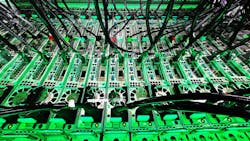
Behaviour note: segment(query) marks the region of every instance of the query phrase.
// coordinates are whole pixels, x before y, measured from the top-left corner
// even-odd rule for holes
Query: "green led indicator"
[[[149,38],[147,37],[142,37],[142,41],[145,42],[147,42]]]
[[[81,15],[80,18],[81,19],[85,19],[87,17],[85,15]]]
[[[201,41],[205,41],[207,37],[206,36],[202,36],[200,39]]]
[[[250,37],[246,34],[244,34],[243,37],[245,39],[249,38]]]
[[[97,16],[91,16],[92,19],[97,19]]]
[[[131,16],[127,16],[127,19],[131,19]]]
[[[85,42],[85,38],[83,36],[81,39],[80,37],[80,42]]]
[[[61,20],[62,16],[62,15],[58,15],[58,16]]]
[[[95,42],[95,38],[92,37],[90,38],[89,39],[90,42]]]
[[[145,17],[143,16],[138,16],[138,19],[143,19]]]
[[[20,14],[21,17],[26,17],[26,15],[24,14]]]
[[[116,20],[120,20],[121,18],[122,17],[118,15],[116,16],[115,17]]]
[[[129,43],[132,42],[132,38],[130,37],[128,37],[127,39],[127,43],[128,41]]]
[[[197,7],[197,5],[195,4],[186,4],[185,6],[184,4],[182,8],[185,9],[193,9]]]
[[[151,19],[154,19],[156,17],[154,16],[150,16]]]
[[[65,39],[64,40],[67,42],[71,41],[69,40],[71,39],[67,36],[63,38]]]
[[[179,16],[172,16],[172,17],[175,21],[178,17]]]
[[[184,20],[188,20],[189,18],[189,16],[184,16]]]
[[[34,19],[38,17],[38,15],[34,14],[32,14],[32,18],[34,18]]]
[[[18,122],[25,123],[36,123],[36,120],[32,118],[18,118]]]

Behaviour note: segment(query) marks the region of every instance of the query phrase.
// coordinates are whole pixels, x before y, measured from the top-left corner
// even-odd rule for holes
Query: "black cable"
[[[103,32],[105,36],[105,38],[109,38],[108,34],[106,33],[105,29],[101,16],[99,5],[98,0],[94,0],[95,7],[98,20],[99,20],[99,23]]]
[[[62,13],[55,11],[58,13],[56,14],[61,14],[72,23],[73,26],[81,38],[82,37],[83,37],[80,31],[75,24],[67,15],[62,12]],[[56,16],[59,21],[62,20],[57,16]],[[67,32],[66,31],[67,35],[69,32],[70,31],[66,30]],[[64,25],[66,27],[63,23],[62,25]],[[49,7],[48,5],[47,7]],[[64,29],[65,29],[65,28],[64,27]]]
[[[4,17],[1,19],[4,19],[9,22],[8,26],[14,26],[14,27],[18,32],[20,29],[23,30],[22,28],[27,28],[25,27],[21,24],[20,23],[22,22],[17,22],[19,23],[15,22],[19,19],[27,24],[31,27],[35,29],[36,30],[37,30],[30,22],[23,18],[19,15],[18,14],[17,12],[13,11],[13,9],[9,8],[4,5],[3,6],[1,2],[0,4],[0,8],[1,6],[2,10],[0,10],[0,12],[2,15],[0,16]],[[29,32],[28,33],[33,37],[35,37],[35,35],[33,33]],[[28,29],[27,31],[29,31]]]
[[[16,1],[11,0],[10,1],[15,7],[15,9],[16,7],[18,12],[19,10],[20,12],[21,8],[19,8],[15,2]]]
[[[6,3],[9,8],[11,8],[11,6],[9,2],[9,0],[5,0]]]
[[[150,111],[154,110],[160,113],[162,112],[171,111],[178,111],[180,110],[184,112],[203,112],[215,114],[219,114],[232,116],[241,117],[249,119],[250,112],[249,111],[242,108],[236,107],[238,108],[234,107],[230,108],[216,105],[212,105],[204,103],[194,102],[176,102],[168,105],[156,106],[158,105],[152,106],[154,105],[148,106],[140,106],[141,109],[142,107],[144,111]],[[47,111],[56,110],[69,109],[71,108],[66,106],[68,105],[62,104],[56,104],[52,105],[50,104],[48,105],[39,105],[25,106],[7,107],[1,106],[2,110],[0,112],[0,117],[7,117],[13,115],[28,113],[35,112]],[[114,107],[116,108],[112,110],[121,112],[128,109],[122,109],[119,107]],[[83,108],[87,107],[82,105],[76,105],[77,108]]]
[[[164,30],[164,31],[168,29],[176,28],[183,27],[183,28],[186,26],[182,24],[185,22],[182,22],[177,24],[167,26]],[[131,37],[135,36],[142,33],[147,32],[147,30],[142,30],[144,31],[140,31],[131,35]],[[157,28],[154,30],[158,31],[161,29],[159,28]],[[150,33],[154,33],[156,31],[153,31]]]
[[[208,57],[211,58],[211,59],[215,57],[220,54],[222,54],[227,51],[235,49],[241,46],[250,41],[250,37],[249,37],[245,39],[244,38],[241,42],[240,40],[240,43],[236,44],[235,45],[230,47],[225,50],[216,52],[216,53],[211,56]]]
[[[138,106],[142,106],[152,104],[160,103],[164,102],[187,101],[199,100],[204,99],[214,101],[221,101],[219,100],[227,101],[231,101],[235,102],[248,104],[250,100],[248,97],[234,95],[228,94],[209,93],[192,93],[190,94],[182,94],[165,96],[150,98],[138,101],[132,102],[133,103],[128,103],[126,106],[130,108],[134,108]]]
[[[67,10],[71,12],[72,14],[72,12],[69,8],[66,2],[64,1],[66,0],[62,0],[63,3]]]
[[[12,44],[5,38],[1,35],[0,36],[0,40],[6,44],[8,48],[12,49],[14,52],[21,56],[24,61],[24,62],[28,62],[29,59],[28,58],[25,54],[24,52],[19,51],[17,47]]]
[[[31,50],[39,55],[45,62],[46,63],[48,63],[48,58],[44,55],[46,54],[44,54],[38,50],[38,49],[33,46],[30,46],[24,39],[20,37],[10,29],[3,23],[1,22],[3,21],[0,21],[0,25],[1,23],[3,27],[4,25],[4,28],[6,28],[12,36],[16,37],[20,42],[21,40],[21,44],[22,42],[26,47],[30,47],[30,51]],[[20,52],[18,53],[23,57],[26,62],[28,61],[27,57],[24,56],[24,53]]]
[[[116,33],[115,32],[113,36],[115,36],[123,30],[124,30],[124,29],[128,24],[130,21],[130,20],[129,18],[120,30],[119,29]],[[111,31],[110,29],[109,31]],[[109,33],[110,35],[110,32]]]
[[[233,1],[234,0],[230,0],[226,5],[224,8],[218,9],[220,10],[216,13],[218,13],[215,17],[211,19],[210,23],[208,23],[208,24],[204,26],[203,30],[202,30],[194,37],[192,36],[194,35],[192,35],[190,40],[188,44],[184,47],[185,50],[182,50],[179,55],[175,57],[174,60],[178,60],[180,57],[184,55],[186,50],[189,48],[190,48],[193,43],[197,41],[200,37],[204,35],[210,31],[216,28],[221,21],[222,23],[222,17],[231,5]],[[173,49],[171,48],[167,50]],[[174,48],[177,46],[172,47]],[[186,39],[188,38],[183,38]]]
[[[185,27],[180,27],[175,30],[170,31],[170,32],[163,33],[162,36],[166,35],[170,33],[173,33],[174,31],[174,35],[178,35],[179,33],[183,32],[184,28]],[[154,31],[153,31],[150,33],[159,32],[159,30],[158,30]]]
[[[245,11],[247,12],[243,15],[241,20],[239,24],[238,23],[233,33],[229,39],[229,43],[227,44],[229,47],[230,48],[235,40],[239,32],[244,26],[244,24],[250,14],[249,10],[250,10],[250,9],[248,10]]]
[[[175,33],[176,35],[183,31],[183,29],[182,28],[178,28],[178,30],[176,30],[169,32],[163,34],[163,35],[168,34],[173,32],[177,32]],[[142,54],[140,52],[136,52],[131,50],[124,50],[124,52],[134,53],[140,55]],[[157,31],[152,31],[151,33],[157,32],[160,30],[155,30]],[[150,55],[154,55],[155,54],[149,53]],[[114,44],[115,45],[117,45],[115,47],[118,45]],[[131,37],[133,37],[132,35]],[[170,27],[170,29],[171,29],[171,28]],[[135,35],[134,34],[134,36],[135,36]]]
[[[30,1],[32,5],[35,9],[40,17],[43,19],[45,24],[50,32],[54,38],[62,54],[62,57],[67,64],[68,62],[66,56],[66,52],[63,48],[60,42],[60,39],[66,47],[72,51],[78,54],[81,60],[84,60],[84,58],[81,54],[81,53],[76,50],[61,37],[60,34],[58,34],[57,30],[56,30],[51,22],[43,11],[44,10],[42,10],[38,7],[34,1],[35,0],[30,0]],[[43,5],[40,1],[40,5],[42,9],[43,7]]]
[[[129,51],[119,47],[120,50],[123,51],[130,52],[138,54],[142,54],[139,52]],[[175,48],[179,45],[176,45],[171,48],[164,50],[161,51],[161,52],[170,50],[171,49]],[[110,44],[112,44],[116,47],[118,46],[113,43]],[[196,10],[201,10],[198,8],[196,8]],[[205,11],[208,12],[210,10]],[[205,15],[204,13],[203,16]],[[200,3],[200,5],[201,5],[201,4]],[[99,19],[99,21],[100,21],[100,20]],[[105,38],[106,38],[106,37],[105,36]],[[152,46],[151,45],[151,47],[152,47]]]
[[[240,46],[245,44],[246,43],[250,41],[250,35],[248,35],[249,37],[244,39],[241,41],[239,42],[241,43],[236,44],[230,48],[230,50],[234,49]]]
[[[188,94],[179,94],[164,96],[150,98],[142,100],[136,101],[129,103],[128,103],[124,106],[120,106],[116,107],[116,112],[120,112],[128,109],[132,109],[138,107],[143,107],[151,105],[161,105],[165,103],[179,103],[192,102],[196,100],[205,100],[208,102],[215,102],[223,100],[224,101],[229,101],[236,102],[242,104],[249,104],[250,98],[247,97],[234,95],[234,93],[230,94],[229,92],[229,94],[207,93],[192,93]],[[237,91],[237,93],[241,93],[245,91]],[[205,109],[200,109],[203,110]]]
[[[141,55],[142,53],[141,52],[137,52],[130,50],[126,50],[122,48],[123,49],[118,48],[118,47],[115,43],[114,45],[115,47],[122,51],[136,54]],[[175,31],[179,31],[175,34],[181,33],[180,32],[184,30],[180,28],[177,29],[179,30],[173,30]],[[136,35],[147,31],[142,31],[137,33],[136,33],[129,37],[132,37]],[[176,25],[172,25],[172,26],[170,26],[164,30],[169,29],[173,28],[174,27],[171,27]],[[109,33],[110,35],[110,33],[113,27],[114,29],[115,25],[114,25],[110,28]],[[123,21],[119,23],[116,24],[119,24],[126,21],[125,19],[124,21]],[[157,31],[160,31],[158,30],[150,32],[153,33]],[[152,55],[154,54],[150,53],[148,54]],[[167,32],[166,34],[170,33],[171,32]],[[165,35],[164,33],[163,35]],[[179,24],[182,25],[180,27],[183,25]]]
[[[174,4],[174,0],[171,0],[167,7],[166,11],[163,13],[167,13],[166,17],[161,28],[160,29],[159,33],[158,34],[155,38],[153,44],[153,45],[157,43],[161,37],[165,28],[167,27],[168,21],[170,17],[170,14],[172,14],[172,12]],[[152,45],[151,48],[153,47]]]
[[[191,29],[189,35],[190,36],[186,36],[192,39],[193,37],[194,30],[196,25],[197,25],[198,16],[200,15],[203,10],[205,10],[205,9],[208,5],[207,1],[206,3],[205,1],[203,5],[202,3],[202,7],[199,7],[198,5],[199,10],[196,14],[192,22]]]
[[[173,49],[178,47],[180,44],[177,44],[172,47],[164,50],[161,50],[161,52],[164,52],[169,51]],[[201,2],[198,6],[194,11],[195,14],[195,11],[199,10],[198,11],[202,8],[199,7],[200,4],[200,6],[205,4]],[[180,43],[184,42],[187,38],[186,36],[185,38],[183,38],[180,42]],[[232,10],[234,7],[233,7],[228,10],[228,11]],[[205,13],[209,12],[211,10],[207,10]],[[210,22],[212,24],[215,22]],[[212,28],[210,29],[214,29],[216,28]],[[215,24],[218,25],[218,24],[219,23]],[[196,40],[199,38],[195,39]],[[189,48],[188,45],[187,47]],[[204,29],[206,29],[205,27]],[[201,35],[203,35],[202,33]]]
[[[109,17],[108,8],[108,4],[106,0],[102,0],[103,4],[104,12],[104,23],[105,21],[104,29],[107,34],[108,32],[108,26],[109,28],[108,23],[108,15]],[[106,41],[110,39],[111,38],[106,38],[108,39],[105,39],[106,44],[108,41]]]
[[[191,41],[188,41],[190,42],[186,45],[185,49],[187,49],[198,39],[207,32],[211,30],[215,29],[216,26],[222,21],[222,17],[231,5],[233,1],[234,0],[230,0],[223,9],[221,9],[216,13],[218,13],[212,20],[211,18],[211,22],[206,25],[203,30],[199,32],[199,34],[192,38],[191,37]]]
[[[151,0],[147,0],[146,7],[146,26],[148,37],[149,37],[150,45],[151,47],[153,44],[153,39],[151,33],[151,29],[149,23],[150,25],[149,20],[150,16],[149,18],[150,4],[151,6]]]
[[[143,3],[142,0],[138,1],[140,2],[140,7],[141,13],[144,17],[143,10],[143,5],[142,7]]]
[[[195,17],[193,18],[191,26],[191,31],[190,29],[189,35],[185,36],[180,42],[180,43],[185,42],[188,38],[192,38],[194,36],[192,36],[194,31],[193,31],[195,26],[196,26],[197,21],[199,16],[200,16],[201,12],[203,12],[207,6],[208,3],[207,0],[202,0],[200,3],[193,11],[195,13]],[[180,44],[176,45],[179,46],[179,45]]]
[[[181,4],[179,8],[177,9],[180,10],[181,10],[185,2],[186,4],[187,0],[184,0]]]
[[[204,103],[194,102],[175,102],[177,103],[170,104],[168,105],[156,106],[155,105],[153,109],[159,112],[171,111],[172,110],[177,111],[175,110],[180,111],[178,110],[185,112],[204,112],[214,114],[219,114],[231,116],[235,117],[240,117],[248,119],[250,119],[250,111],[243,108],[236,107],[232,107],[230,108],[217,105],[213,105]]]
[[[40,4],[40,6],[42,6],[41,2],[37,2],[36,0],[29,0],[32,5],[37,12],[38,14],[41,18],[45,24],[48,28],[49,32],[51,33],[54,38],[56,43],[57,43],[58,46],[61,51],[64,50],[60,42],[60,40],[57,35],[58,35],[55,30],[52,23],[50,21],[46,15],[43,10],[41,10],[39,6],[36,4]]]
[[[149,37],[150,43],[150,47],[145,51],[143,52],[146,52],[152,49],[157,42],[158,42],[162,35],[165,28],[166,28],[170,15],[172,12],[173,7],[174,3],[174,0],[171,0],[166,9],[164,13],[166,13],[166,16],[164,20],[163,25],[162,25],[160,30],[154,40],[153,41],[152,36],[150,32],[149,21],[149,12],[151,0],[149,0],[147,4],[147,6],[146,11],[147,9],[146,15],[146,19],[147,33]]]
[[[240,46],[248,42],[249,40],[250,42],[250,39],[247,38],[243,40],[239,43],[233,46],[232,45],[236,38],[238,33],[243,26],[243,23],[244,19],[238,27],[237,25],[237,27],[231,36],[228,41],[226,41],[228,48],[225,50],[219,51],[214,54],[211,56],[209,56],[209,58],[213,58],[217,56],[218,55],[222,54],[227,51],[235,49]],[[224,40],[226,39],[220,36],[222,35],[219,35],[220,39],[225,42]]]
[[[10,14],[12,16],[12,18],[15,17],[15,14],[13,14],[14,12],[13,11],[12,12],[10,8],[7,7],[7,6],[1,3],[0,3],[0,6],[1,6],[1,13],[7,16],[8,18]],[[7,13],[4,13],[3,10]],[[6,14],[9,14],[9,15]],[[11,11],[11,12],[10,12]]]
[[[103,33],[107,34],[104,36],[106,36],[105,41],[107,43],[109,43],[112,48],[114,48],[119,49],[118,46],[111,41],[108,31],[108,26],[109,28],[108,23],[108,17],[106,16],[109,16],[108,9],[108,4],[107,0],[102,0],[104,9],[104,20],[105,24],[104,28],[105,32]],[[100,11],[99,13],[99,18],[100,16]],[[119,53],[118,51],[117,53]],[[99,5],[98,6],[99,8]]]
[[[216,7],[208,9],[208,10],[202,14],[205,14],[207,15],[209,12],[217,13],[217,11],[212,11],[217,9],[216,8]],[[230,8],[228,11],[232,11],[233,10],[238,6],[239,2],[235,2],[237,3],[233,3],[235,4],[231,7]],[[220,30],[223,29],[221,32],[221,35],[223,31],[227,29],[228,25],[225,25],[225,27],[221,27]],[[219,31],[214,30],[210,31],[212,32],[212,34]],[[196,29],[199,29],[199,27],[196,27]],[[200,8],[198,7],[198,9],[202,9]],[[234,18],[233,16],[232,18]]]
[[[34,26],[28,21],[23,18],[19,15],[18,14],[17,12],[13,11],[13,9],[7,7],[1,3],[0,2],[0,6],[2,9],[0,12],[3,16],[2,15],[2,19],[6,19],[4,20],[11,22],[12,24],[14,20],[15,22],[18,18],[19,19],[23,21],[29,25],[31,27],[36,30],[37,30],[35,26]],[[11,25],[17,30],[19,30],[16,25]],[[29,33],[33,38],[34,35]],[[19,24],[19,27],[22,26],[23,25]],[[15,24],[17,24],[16,21]],[[8,26],[10,26],[9,24]],[[23,27],[20,28],[21,29]]]
[[[132,14],[131,13],[128,7],[127,8],[127,4],[126,0],[123,0],[125,8],[129,14],[130,15],[134,15]]]
[[[123,29],[124,31],[124,29],[129,23],[132,19],[133,18],[128,18],[130,19],[124,20],[113,25],[112,26],[109,30],[108,32],[110,36],[110,34],[113,28],[120,24],[125,22],[125,23],[122,28],[117,31],[114,35],[114,36],[121,32]],[[138,8],[135,12],[136,13],[132,13],[134,14],[130,16],[132,16],[136,15],[136,14],[139,10]]]
[[[122,21],[121,21],[112,25],[109,30],[109,33],[111,33],[114,28],[118,25],[124,23],[125,23],[129,20],[124,20]]]
[[[105,38],[107,41],[111,46],[113,48],[119,49],[120,51],[131,52],[133,51],[126,50],[118,46],[110,40],[110,39],[107,29],[106,31],[102,20],[102,19],[99,6],[98,1],[99,0],[94,0],[95,7],[97,16],[97,18],[103,31]]]
[[[18,52],[19,52],[18,48],[12,44],[5,38],[1,35],[0,36],[0,40],[4,42],[8,47],[17,53]]]
[[[103,23],[100,11],[99,4],[98,0],[94,0],[95,7],[98,20],[99,20],[99,23],[104,34],[106,42],[107,41],[111,40],[109,38],[109,37],[108,33],[105,26],[104,27],[104,23]],[[107,16],[106,14],[105,18]]]
[[[85,9],[83,13],[86,13],[88,10],[90,6],[90,0],[88,0],[88,4],[86,9]]]
[[[51,22],[46,15],[42,9],[40,9],[40,7],[36,4],[40,4],[41,8],[43,8],[43,7],[42,3],[35,0],[29,0],[31,4],[34,8],[43,21],[44,25],[45,24],[49,31],[52,35],[61,52],[62,57],[65,63],[69,63],[68,62],[66,55],[66,51],[63,48],[62,44],[60,43],[60,39],[68,48],[69,49],[70,49],[75,52],[78,52],[73,48],[63,39],[62,38],[57,32]],[[81,55],[80,57],[82,57]]]
[[[80,23],[76,20],[75,19],[76,23],[72,21],[70,17],[66,14],[69,14],[63,11],[60,11],[59,9],[58,13],[62,14],[67,20],[71,22],[73,26],[76,30],[78,32],[79,36],[83,37],[83,36],[80,31],[77,27],[76,22],[78,25],[79,26],[89,33],[95,37],[96,37],[98,36],[93,33],[93,32],[82,26],[82,24]],[[50,3],[47,3],[51,5],[50,6],[54,7],[56,10],[56,7],[55,6],[50,4]]]
[[[114,8],[118,15],[122,16],[122,15],[119,11],[116,6],[116,4],[115,0],[112,0],[112,5],[113,3]]]
[[[95,7],[98,20],[102,29],[104,33],[105,39],[111,46],[113,48],[119,49],[121,51],[128,52],[132,52],[137,54],[141,54],[140,52],[136,52],[128,50],[123,49],[123,48],[118,46],[110,40],[109,34],[107,30],[106,31],[101,17],[100,9],[98,4],[98,0],[93,1],[95,2]],[[102,3],[104,4],[104,14],[106,15],[108,14],[107,9],[105,5],[107,5],[106,3]],[[105,20],[106,24],[107,22],[107,17],[105,16],[106,19]]]
[[[20,9],[13,0],[5,0],[6,3],[8,7],[12,9],[12,7],[10,3],[11,2],[15,7],[15,9],[16,7],[19,12],[20,10]]]
[[[157,7],[154,11],[153,14],[154,12],[157,16],[158,18],[159,16],[157,12],[161,6],[163,2],[163,0],[161,0]]]
[[[120,112],[125,110],[134,108],[139,107],[151,108],[155,109],[159,112],[169,110],[181,110],[196,111],[212,113],[238,116],[242,117],[249,118],[249,111],[246,110],[239,107],[231,107],[231,108],[214,105],[211,102],[217,103],[217,101],[228,101],[237,102],[243,104],[249,104],[250,98],[241,96],[234,95],[237,94],[248,93],[250,89],[245,90],[239,90],[232,93],[227,94],[209,93],[198,93],[184,94],[180,94],[165,96],[151,98],[133,102],[129,103],[125,106],[118,106],[114,108],[114,111]],[[39,104],[33,104],[29,105],[10,107],[0,106],[3,109],[0,112],[0,116],[8,116],[27,112],[47,110],[57,109],[61,109],[70,108],[65,104],[45,104],[47,105]],[[84,108],[87,104],[77,104],[75,108]],[[208,101],[208,103],[200,103],[196,100],[204,100],[204,99]],[[168,103],[167,105],[163,103]]]
[[[57,0],[54,0],[55,5],[57,8],[55,9],[57,9],[61,12],[67,13],[68,14],[73,15],[77,17],[78,17],[75,13],[68,11],[65,10],[59,6]]]
[[[111,46],[112,48],[114,44],[112,43],[114,42],[111,42],[108,32],[108,28],[106,24],[105,26],[104,23],[103,23],[100,11],[98,0],[94,0],[95,7],[98,20],[99,20],[99,23],[104,34],[105,38],[105,39]],[[106,4],[102,3],[104,4],[104,8],[105,8],[104,12],[107,14],[107,8]],[[107,23],[107,16],[106,14],[105,17],[105,23]],[[105,2],[105,0],[102,1]]]
[[[47,3],[50,3],[46,0],[46,2],[44,2],[44,6],[46,6],[46,8],[48,8],[49,11],[50,11],[50,14],[51,14],[58,19],[64,29],[68,33],[68,29],[67,29],[67,26],[63,22],[61,18],[59,18],[59,16],[58,16],[59,13],[54,13],[52,8],[52,9],[47,5]],[[47,2],[47,3],[46,3]]]
[[[0,112],[0,117],[7,117],[13,115],[28,113],[37,112],[46,111],[50,111],[56,109],[60,109],[60,110],[64,109],[68,109],[70,108],[66,106],[68,105],[63,104],[65,105],[59,104],[55,104],[53,105],[47,104],[45,105],[40,105],[24,106],[8,107],[1,106],[2,110]]]

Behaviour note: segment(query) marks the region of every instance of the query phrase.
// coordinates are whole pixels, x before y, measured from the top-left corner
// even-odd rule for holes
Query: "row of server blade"
[[[3,133],[23,134],[24,129],[27,135],[35,133],[39,135],[44,136],[41,130],[52,130],[47,137],[49,141],[57,138],[62,140],[66,137],[61,132],[68,132],[67,138],[97,140],[101,138],[102,134],[105,130],[104,140],[119,140],[122,135],[126,141],[132,137],[137,140],[205,140],[224,140],[235,138],[242,140],[250,139],[247,130],[250,122],[243,118],[205,113],[192,113],[183,111],[165,112],[149,111],[143,108],[132,109],[121,112],[114,111],[114,107],[124,105],[130,102],[156,97],[180,94],[199,93],[210,93],[214,92],[229,93],[239,89],[246,89],[250,87],[250,65],[245,58],[239,57],[235,52],[229,57],[219,57],[209,60],[210,56],[218,50],[225,50],[226,46],[221,41],[207,37],[199,40],[182,56],[174,59],[182,49],[178,48],[168,51],[160,51],[172,46],[178,41],[173,40],[173,34],[166,31],[165,35],[147,57],[141,59],[140,55],[127,52],[121,52],[122,55],[114,54],[115,49],[105,43],[101,29],[96,19],[80,19],[83,26],[100,37],[96,38],[82,28],[80,28],[84,35],[83,39],[78,36],[72,25],[68,24],[69,30],[67,34],[58,21],[53,23],[61,34],[84,58],[79,57],[78,53],[68,51],[64,58],[51,37],[44,36],[37,40],[28,36],[24,36],[27,42],[35,46],[50,59],[47,63],[37,54],[24,47],[16,38],[8,38],[12,43],[27,51],[29,61],[24,60],[21,56],[4,46],[8,52],[1,54],[3,59],[0,72],[0,100],[2,106],[18,106],[32,103],[51,104],[69,104],[72,100],[76,103],[82,103],[88,105],[82,108],[53,111],[40,111],[0,118],[1,128],[5,129]],[[150,44],[145,31],[145,20],[132,20],[123,31],[117,32],[124,26],[119,24],[120,20],[111,20],[109,25],[118,24],[109,34],[118,45],[125,49],[141,52],[147,49]],[[47,29],[39,23],[39,19],[31,18],[32,23],[43,32]],[[157,20],[150,20],[152,28],[157,29],[162,23]],[[237,53],[245,55],[247,51],[245,45],[237,49]],[[175,24],[186,21],[183,19],[172,19],[169,24]],[[232,130],[223,133],[217,132],[227,128]],[[62,135],[52,136],[59,130]],[[203,129],[213,129],[206,134]],[[9,35],[3,29],[0,34]],[[164,132],[167,130],[177,131],[175,133]],[[77,130],[86,132],[77,135]],[[196,134],[188,135],[191,130]],[[144,33],[133,36],[140,31]],[[115,131],[125,131],[116,134]],[[146,134],[149,132],[155,132],[155,134]],[[242,132],[237,131],[241,127]],[[158,137],[160,132],[162,136]]]

